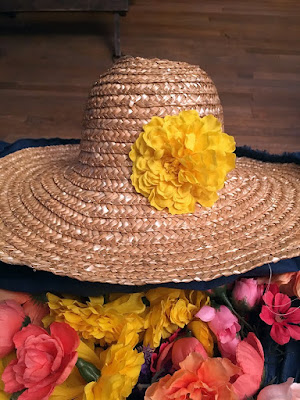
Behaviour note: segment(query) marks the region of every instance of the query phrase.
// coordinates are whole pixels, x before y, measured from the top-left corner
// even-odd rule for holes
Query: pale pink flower
[[[294,379],[290,378],[284,383],[280,384],[276,384],[268,386],[262,389],[257,398],[257,400],[300,400],[300,383],[293,383]]]

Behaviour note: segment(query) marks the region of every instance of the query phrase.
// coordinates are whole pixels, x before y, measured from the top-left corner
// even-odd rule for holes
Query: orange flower
[[[296,283],[297,279],[300,280],[299,275],[300,277],[300,272],[288,272],[290,273],[277,274],[273,275],[271,281],[272,284],[276,284],[279,288],[280,292],[289,296],[290,297],[294,296],[298,296],[299,298],[300,290],[300,283],[298,283],[298,291],[297,293]],[[268,284],[269,282],[269,277],[260,277],[262,278],[258,278],[258,282]]]
[[[295,278],[293,289],[294,295],[300,298],[300,272],[297,272]]]
[[[168,375],[151,385],[147,390],[145,396],[145,400],[172,400],[199,399],[204,398],[208,400],[238,400],[239,398],[230,382],[231,378],[240,372],[240,368],[231,363],[228,359],[216,358],[208,358],[204,360],[200,354],[196,353],[191,353],[180,365],[181,369],[175,372],[172,376]]]

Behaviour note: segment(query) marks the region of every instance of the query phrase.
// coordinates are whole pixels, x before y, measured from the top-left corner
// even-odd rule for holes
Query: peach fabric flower
[[[28,300],[30,296],[26,293],[20,292],[15,292],[3,289],[0,289],[0,302],[3,301],[13,300],[20,304],[20,305],[24,303]]]
[[[241,372],[239,376],[233,384],[234,389],[239,396],[239,399],[243,400],[255,394],[258,390],[260,386],[262,378],[264,366],[264,355],[263,348],[260,342],[254,333],[250,332],[247,337],[237,345],[237,349],[236,354],[237,365],[241,368]]]
[[[191,353],[184,361],[180,363],[180,370],[176,371],[172,376],[168,375],[151,385],[147,390],[145,396],[145,400],[171,400],[200,399],[204,398],[207,400],[238,400],[238,395],[236,394],[230,381],[232,377],[240,372],[239,368],[226,359],[216,358],[207,358],[205,361],[199,353]]]
[[[278,274],[272,275],[271,284],[276,284],[279,288],[281,293],[285,294],[291,297],[294,296],[300,297],[300,272],[288,272],[290,273]],[[269,284],[269,277],[262,277],[257,279],[261,283]]]
[[[39,302],[35,300],[33,296],[23,292],[16,292],[0,289],[0,301],[5,300],[13,300],[18,304],[22,305],[25,315],[29,317],[32,324],[43,326],[42,319],[49,313],[49,309],[46,303]]]
[[[257,398],[257,400],[300,400],[300,383],[293,383],[294,379],[290,378],[284,383],[280,384],[276,384],[268,386],[262,389]]]
[[[3,372],[2,379],[5,385],[5,391],[8,393],[14,393],[26,389],[18,398],[20,400],[47,400],[50,396],[56,385],[63,383],[68,377],[76,363],[78,356],[76,350],[79,345],[79,339],[76,331],[67,324],[54,322],[50,327],[50,335],[45,329],[31,324],[16,333],[13,339],[17,352],[17,358],[10,363]]]
[[[296,275],[293,288],[294,295],[300,298],[300,273],[299,271]]]
[[[0,338],[0,358],[2,358],[9,354],[14,348],[13,337],[17,331],[18,332],[21,329],[25,316],[24,312],[22,308],[19,304],[12,300],[0,302],[0,326],[5,328],[1,329]]]
[[[232,292],[233,298],[237,304],[243,303],[250,309],[254,307],[261,299],[263,294],[264,287],[263,285],[259,285],[256,279],[246,279],[242,278],[235,283],[234,288]]]

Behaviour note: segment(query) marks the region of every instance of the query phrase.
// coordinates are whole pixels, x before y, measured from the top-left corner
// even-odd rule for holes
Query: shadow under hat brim
[[[65,145],[25,149],[12,154],[0,160],[1,175],[0,182],[1,193],[0,206],[0,259],[6,263],[27,265],[38,270],[43,270],[84,281],[131,285],[139,285],[172,282],[206,281],[234,274],[240,274],[267,263],[300,255],[299,223],[300,216],[299,175],[300,167],[293,164],[272,164],[245,158],[238,158],[236,169],[230,173],[217,203],[210,209],[198,207],[196,213],[191,215],[173,216],[163,211],[159,212],[150,206],[147,199],[135,192],[130,181],[123,181],[108,168],[97,168],[96,178],[86,175],[84,166],[78,162],[79,145]]]

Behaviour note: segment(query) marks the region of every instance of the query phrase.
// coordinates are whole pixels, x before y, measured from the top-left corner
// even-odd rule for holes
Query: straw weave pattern
[[[131,163],[128,154],[142,127],[153,116],[173,115],[184,109],[196,109],[202,116],[212,113],[223,122],[222,107],[215,87],[207,74],[198,67],[184,63],[136,58],[123,58],[118,62],[94,84],[87,102],[80,145],[71,145],[24,149],[0,160],[0,189],[2,194],[0,202],[0,258],[7,263],[22,264],[83,280],[133,285],[168,282],[188,282],[194,280],[210,280],[223,275],[239,274],[265,263],[300,255],[300,224],[299,167],[292,164],[275,165],[244,158],[237,159],[237,168],[230,173],[217,203],[210,209],[198,207],[193,215],[172,216],[164,211],[160,212],[150,207],[147,199],[136,193],[130,181]]]

